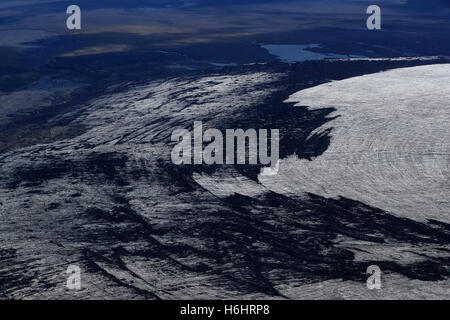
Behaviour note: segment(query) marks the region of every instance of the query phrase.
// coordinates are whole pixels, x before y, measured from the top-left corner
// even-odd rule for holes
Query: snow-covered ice
[[[418,220],[433,219],[450,222],[450,178],[449,174],[450,146],[450,64],[441,64],[398,69],[324,84],[295,93],[285,102],[294,103],[296,108],[306,106],[312,110],[331,107],[337,109],[329,117],[334,118],[315,132],[322,132],[331,128],[331,143],[326,152],[312,161],[290,157],[281,161],[279,175],[272,177],[260,177],[261,182],[267,187],[277,192],[288,194],[307,192],[327,197],[344,197],[360,201],[394,214]]]

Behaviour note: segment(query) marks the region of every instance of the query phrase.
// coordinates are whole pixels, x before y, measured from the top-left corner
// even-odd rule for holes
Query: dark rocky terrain
[[[382,61],[362,61],[308,62],[290,65],[277,63],[224,68],[165,79],[110,87],[99,97],[93,98],[65,112],[48,116],[47,123],[84,128],[83,133],[70,138],[8,151],[0,154],[0,202],[1,236],[0,296],[9,299],[55,298],[76,299],[116,299],[335,298],[448,298],[450,225],[438,220],[418,221],[344,197],[329,198],[310,193],[288,195],[272,191],[258,180],[259,166],[174,166],[170,160],[171,134],[175,127],[191,127],[194,121],[202,120],[206,127],[229,128],[281,128],[280,154],[283,159],[294,155],[313,161],[328,149],[334,130],[311,136],[313,131],[333,119],[328,116],[334,107],[315,110],[294,107],[283,101],[299,90],[327,82],[395,68],[449,61],[447,60]],[[383,291],[371,291],[366,288],[367,266],[376,264],[383,270]],[[79,265],[82,271],[82,290],[73,292],[66,287],[68,265]]]

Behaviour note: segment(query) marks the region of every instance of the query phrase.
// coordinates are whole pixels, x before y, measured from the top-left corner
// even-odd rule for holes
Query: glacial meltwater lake
[[[319,48],[323,47],[319,44],[296,45],[286,44],[269,44],[267,45],[261,44],[261,47],[267,50],[271,54],[277,57],[280,61],[285,62],[299,62],[311,60],[333,59],[340,58],[359,58],[362,56],[349,55],[345,55],[333,53],[324,53],[314,52],[310,49]]]

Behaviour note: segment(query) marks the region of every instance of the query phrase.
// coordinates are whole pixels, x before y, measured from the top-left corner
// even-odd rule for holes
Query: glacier
[[[286,103],[293,103],[297,107],[307,106],[310,110],[332,107],[336,110],[329,115],[330,121],[316,130],[315,134],[331,130],[331,144],[324,153],[311,161],[292,156],[281,161],[279,174],[274,177],[260,177],[261,183],[271,190],[284,194],[314,193],[329,198],[345,197],[363,202],[401,216],[421,221],[429,219],[450,222],[450,103],[450,64],[431,65],[397,69],[328,83],[300,91],[290,96]]]
[[[223,74],[219,72],[203,73],[148,82],[117,85],[64,113],[56,115],[50,122],[64,119],[69,125],[86,127],[86,131],[75,137],[11,150],[0,155],[0,297],[12,299],[323,299],[449,298],[448,244],[450,240],[445,214],[448,171],[448,109],[444,108],[448,92],[448,64],[400,69],[327,83],[301,91],[284,103],[286,91],[292,94],[285,69],[254,65]],[[271,121],[297,130],[288,141],[296,148],[302,145],[303,135],[313,128],[319,133],[330,129],[330,145],[309,161],[288,150],[280,161],[279,174],[253,177],[239,167],[179,167],[172,164],[170,135],[175,128],[190,128],[199,119],[208,127],[236,127],[246,122],[272,127]],[[383,272],[383,291],[367,291],[365,270],[369,264],[378,264]],[[81,268],[81,291],[66,289],[67,267],[75,264]],[[325,62],[344,73],[350,62]],[[298,65],[292,73],[303,76],[305,65]],[[293,118],[296,113],[282,113],[301,110],[298,120]],[[420,221],[429,218],[439,219],[433,223]],[[268,109],[276,112],[264,118]]]

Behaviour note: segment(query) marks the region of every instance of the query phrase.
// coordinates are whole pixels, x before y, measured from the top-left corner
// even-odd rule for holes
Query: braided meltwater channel
[[[331,198],[344,197],[359,201],[397,215],[421,221],[431,219],[450,222],[450,183],[449,175],[450,143],[450,63],[399,69],[332,82],[298,92],[292,95],[286,102],[295,103],[295,107],[307,107],[311,110],[331,107],[335,109],[328,123],[317,129],[315,133],[320,133],[331,128],[331,141],[327,150],[321,155],[311,160],[301,159],[295,156],[281,160],[279,173],[275,176],[266,177],[260,176],[260,182],[274,191],[286,194],[300,194],[308,192]]]

